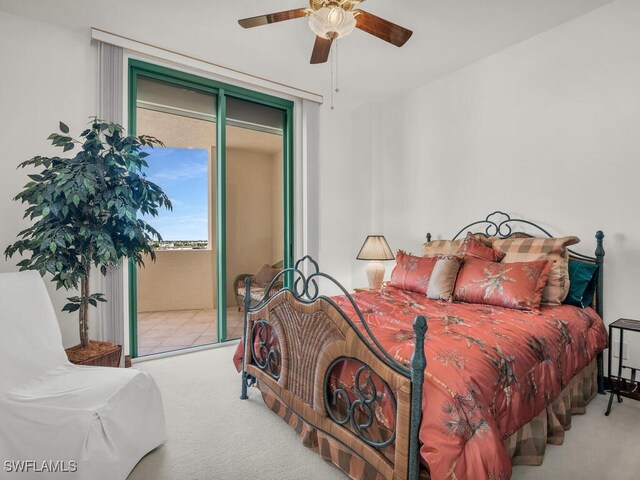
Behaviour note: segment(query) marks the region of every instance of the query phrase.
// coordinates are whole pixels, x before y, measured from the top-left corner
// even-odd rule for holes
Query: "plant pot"
[[[70,362],[79,365],[101,366],[108,367],[119,367],[121,358],[122,346],[111,342],[90,341],[90,345],[86,349],[78,345],[65,349]]]

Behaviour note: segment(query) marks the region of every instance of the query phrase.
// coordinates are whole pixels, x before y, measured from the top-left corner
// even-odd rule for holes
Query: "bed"
[[[608,343],[603,321],[603,232],[596,233],[596,249],[593,257],[568,250],[571,260],[598,265],[594,302],[589,308],[566,305],[542,306],[536,313],[494,306],[431,300],[420,294],[389,286],[377,292],[363,292],[352,295],[307,256],[279,274],[288,286],[253,306],[246,302],[244,337],[233,360],[242,373],[241,399],[248,399],[248,387],[257,386],[266,404],[298,432],[304,445],[315,450],[353,479],[509,479],[512,464],[541,464],[546,443],[562,443],[573,413],[582,413],[595,393],[603,393],[602,352]],[[493,238],[552,236],[535,223],[496,212],[461,228],[453,240],[472,230]],[[320,286],[327,282],[334,283],[343,295],[327,297],[320,294]]]

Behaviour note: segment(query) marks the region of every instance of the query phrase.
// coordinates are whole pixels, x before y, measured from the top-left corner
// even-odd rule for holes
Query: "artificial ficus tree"
[[[63,153],[80,147],[75,156],[69,158],[37,156],[20,164],[18,168],[33,167],[43,169],[38,173],[28,175],[31,180],[14,199],[28,205],[24,216],[33,221],[32,225],[19,233],[17,241],[5,249],[7,259],[17,253],[27,256],[17,264],[21,270],[37,270],[41,275],[52,274],[57,288],[80,289],[80,296],[69,297],[62,311],[79,312],[79,331],[82,349],[89,346],[88,323],[89,307],[105,301],[103,293],[90,293],[89,283],[92,267],[98,268],[104,276],[109,268],[117,268],[123,258],[131,258],[139,265],[144,265],[143,256],[148,255],[155,261],[153,241],[161,241],[160,234],[137,214],[156,216],[160,208],[172,208],[170,200],[160,187],[147,179],[143,171],[147,166],[145,147],[163,146],[160,141],[150,136],[127,136],[120,125],[93,118],[90,127],[82,132],[78,139],[71,138],[67,125],[59,122],[60,133],[52,133],[48,138],[54,146],[62,148]]]

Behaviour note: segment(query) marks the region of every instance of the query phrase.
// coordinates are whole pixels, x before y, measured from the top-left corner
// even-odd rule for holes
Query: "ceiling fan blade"
[[[310,63],[315,64],[325,63],[328,59],[332,43],[332,40],[318,36],[317,35],[313,50]]]
[[[407,29],[362,10],[358,10],[359,13],[356,17],[356,27],[366,32],[392,44],[398,47],[403,46],[411,36],[413,32]]]
[[[250,28],[297,18],[303,17],[307,15],[307,8],[299,8],[301,9],[296,9],[258,16],[239,20],[238,23],[244,28]]]

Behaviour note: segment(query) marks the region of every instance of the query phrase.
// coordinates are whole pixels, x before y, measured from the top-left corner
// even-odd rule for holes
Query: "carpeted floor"
[[[278,417],[264,405],[257,389],[250,389],[250,400],[239,401],[240,379],[232,365],[234,345],[214,349],[144,362],[135,366],[153,374],[163,394],[169,438],[166,444],[143,458],[130,475],[129,480],[233,480],[237,479],[328,480],[346,480],[346,476],[300,443],[296,434]],[[605,417],[606,397],[598,396],[589,406],[586,415],[574,416],[571,430],[567,434],[563,446],[547,446],[544,464],[538,467],[514,467],[513,480],[557,480],[561,479],[600,480],[630,480],[640,478],[640,458],[637,447],[640,418],[640,403],[625,399],[623,404],[615,403],[610,417]]]

